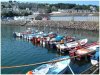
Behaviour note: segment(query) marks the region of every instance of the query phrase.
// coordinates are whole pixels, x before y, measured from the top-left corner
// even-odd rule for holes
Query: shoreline
[[[72,28],[76,29],[80,29],[91,30],[95,30],[99,31],[99,22],[89,21],[60,21],[46,20],[47,21],[43,20],[39,20],[29,21],[21,20],[23,21],[17,20],[18,21],[14,20],[10,20],[12,21],[1,21],[1,25],[6,24],[7,25],[20,26],[36,26],[40,27],[43,26],[41,27],[46,26],[53,28],[51,27],[56,28],[71,28],[74,29]]]

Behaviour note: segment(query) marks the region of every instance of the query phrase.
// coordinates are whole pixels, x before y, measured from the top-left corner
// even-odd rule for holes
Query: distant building
[[[39,16],[43,17],[42,18],[42,20],[49,20],[49,15],[47,14],[43,14]]]
[[[36,12],[32,12],[33,15],[39,15],[40,14],[37,10]]]
[[[28,15],[26,18],[26,20],[35,20],[35,17],[38,15]]]
[[[42,20],[48,20],[48,18],[47,17],[43,17]]]
[[[23,16],[16,16],[15,15],[14,20],[24,20],[26,18]]]
[[[58,10],[59,12],[64,13],[73,13],[77,12],[77,10],[71,9],[61,9],[63,10],[59,9]]]
[[[51,14],[58,14],[62,12],[60,11],[55,11],[51,12]]]
[[[44,14],[46,11],[46,9],[42,8],[38,8],[38,12]]]
[[[69,9],[58,9],[58,12],[65,13],[91,13],[91,11],[91,10],[83,10],[79,9],[81,10]],[[94,8],[91,9],[94,10],[96,9]],[[92,11],[92,12],[96,12],[97,11]]]
[[[9,0],[9,5],[12,9],[12,11],[19,11],[19,8],[17,2],[14,0]]]
[[[29,11],[29,8],[26,8],[26,11]]]
[[[93,12],[96,12],[96,7],[90,6],[90,10]]]

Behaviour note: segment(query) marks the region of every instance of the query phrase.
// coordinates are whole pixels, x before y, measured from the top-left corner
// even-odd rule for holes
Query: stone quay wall
[[[40,26],[38,27],[45,26],[53,27],[58,28],[56,27],[63,28],[68,28],[81,29],[91,30],[95,30],[99,31],[99,22],[85,21],[54,21],[50,20],[44,21],[46,20],[41,20],[27,21],[22,20],[24,21],[17,21],[13,20],[11,21],[1,21],[1,24],[13,25],[17,26],[21,25],[19,26]]]

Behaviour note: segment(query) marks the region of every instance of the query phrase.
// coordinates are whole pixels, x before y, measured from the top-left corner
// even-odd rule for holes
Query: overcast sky
[[[84,5],[82,4],[87,5],[99,5],[99,0],[17,0],[15,1],[24,2],[31,2],[44,3],[52,3],[50,4],[55,3],[69,3],[72,4],[70,3],[74,4],[72,3],[77,4]],[[1,0],[2,2],[6,1],[6,2],[10,0]],[[11,0],[13,1],[15,0]]]

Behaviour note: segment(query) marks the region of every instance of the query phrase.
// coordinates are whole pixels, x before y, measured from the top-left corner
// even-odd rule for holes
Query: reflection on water
[[[26,29],[27,29],[27,27],[19,26],[12,26],[2,25],[1,28],[2,26],[1,39],[1,65],[4,66],[18,65],[25,64],[29,64],[45,61],[47,61],[56,57],[61,56],[63,55],[58,53],[55,51],[57,50],[44,48],[43,47],[34,45],[30,42],[24,41],[26,40],[17,39],[13,38],[12,33],[16,31],[20,32]],[[89,40],[89,42],[98,41],[99,32],[95,31],[82,30],[68,29],[55,28],[51,28],[51,31],[49,27],[46,27],[44,31],[47,32],[53,31],[54,32],[58,32],[58,34],[63,35],[77,36],[79,38],[88,38]],[[24,74],[28,71],[33,69],[37,67],[38,66],[31,66],[29,67],[14,68],[12,69],[3,69],[1,70],[3,74]],[[81,62],[80,60],[80,63],[75,62],[71,62],[70,64],[75,73],[79,73],[80,72],[86,68],[87,68],[91,65],[90,62],[84,61],[84,65],[82,60]],[[39,27],[41,28],[35,27],[32,28],[36,29],[40,29],[38,30],[43,31],[44,27]],[[71,73],[68,69],[67,72],[67,73]],[[79,70],[78,72],[76,68],[79,68]]]

